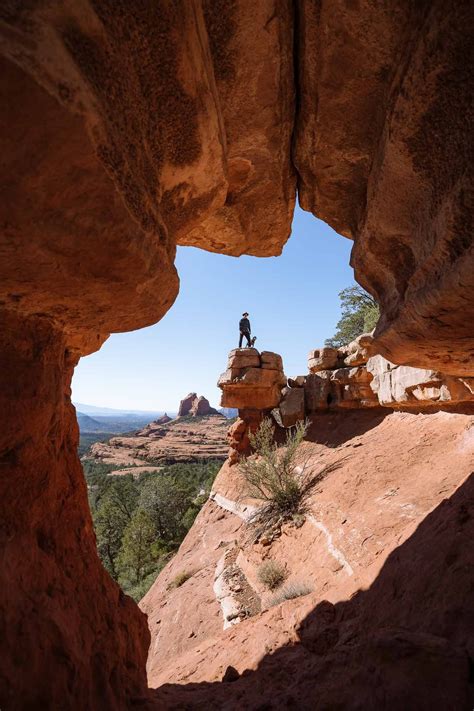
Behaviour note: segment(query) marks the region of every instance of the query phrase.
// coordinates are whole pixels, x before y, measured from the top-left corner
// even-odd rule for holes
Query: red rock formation
[[[24,693],[26,705],[99,708],[128,705],[143,685],[144,627],[132,603],[122,599],[96,559],[84,485],[80,479],[67,382],[77,357],[97,350],[108,334],[142,327],[159,321],[177,297],[178,281],[173,262],[177,242],[229,254],[278,255],[289,234],[297,171],[301,204],[354,240],[352,259],[358,281],[380,300],[383,315],[374,336],[382,353],[393,362],[434,368],[449,375],[470,375],[474,350],[474,275],[469,196],[474,162],[469,154],[470,6],[467,0],[425,3],[321,2],[202,3],[198,0],[148,3],[52,3],[6,3],[2,9],[2,234],[0,267],[1,357],[9,367],[1,373],[7,425],[2,425],[2,466],[9,468],[4,541],[8,555],[4,569],[3,604],[11,610],[1,674],[7,700]],[[19,616],[30,609],[35,646]],[[46,569],[51,563],[56,575],[53,587]]]
[[[225,202],[197,227],[181,239],[181,243],[209,249],[214,252],[263,256],[279,254],[290,233],[295,198],[296,178],[290,157],[294,115],[293,50],[293,10],[290,2],[271,0],[241,0],[234,2],[202,0],[215,78],[218,98],[224,130],[228,188]]]
[[[172,421],[172,418],[167,415],[167,413],[164,413],[164,415],[157,419],[155,422],[159,425],[167,424],[167,423]]]
[[[353,708],[362,698],[365,709],[378,710],[387,698],[393,708],[405,708],[420,700],[420,687],[430,707],[449,706],[453,698],[461,709],[469,697],[468,656],[472,645],[470,540],[474,520],[472,491],[473,417],[460,413],[418,414],[369,410],[313,416],[304,451],[317,472],[330,463],[339,462],[340,467],[327,475],[310,498],[306,520],[283,526],[282,535],[265,544],[252,541],[243,483],[237,467],[225,464],[214,483],[211,499],[204,507],[176,556],[164,570],[140,604],[147,613],[153,640],[147,668],[151,686],[165,685],[157,693],[157,703],[184,708],[188,702],[198,707],[253,708],[270,701],[277,708]],[[226,611],[214,583],[226,553],[234,553],[235,563],[260,601],[264,614],[254,614],[224,631]],[[269,558],[286,567],[287,583],[312,585],[311,594],[270,607],[271,594],[258,579],[259,566]],[[195,572],[182,587],[168,591],[168,585],[183,569]],[[229,665],[239,673],[233,685],[220,683]],[[172,624],[178,614],[182,624]],[[237,604],[241,591],[234,589]]]
[[[196,462],[210,460],[225,460],[227,452],[226,444],[228,420],[222,415],[210,415],[197,418],[177,418],[163,425],[156,426],[152,423],[136,434],[115,436],[106,442],[97,442],[93,444],[85,458],[90,457],[111,464],[123,465],[132,464],[141,468],[141,465],[180,462]]]
[[[211,407],[208,400],[203,396],[198,397],[196,393],[191,393],[182,400],[181,400],[178,411],[178,417],[190,416],[192,417],[214,415],[220,414],[216,409]]]
[[[470,374],[474,357],[474,299],[474,244],[472,238],[472,201],[473,161],[468,146],[472,146],[467,87],[472,86],[472,54],[472,7],[468,0],[424,3],[373,3],[368,0],[349,5],[342,0],[318,3],[308,0],[298,3],[298,75],[299,97],[294,148],[300,204],[355,241],[351,259],[357,281],[370,291],[381,304],[382,316],[375,333],[381,353],[394,362],[436,369],[452,375]]]
[[[227,369],[220,377],[218,381],[218,387],[222,390],[221,407],[234,407],[240,410],[248,409],[257,410],[270,410],[278,405],[281,398],[281,388],[286,382],[281,357],[277,354],[263,351],[261,356],[255,348],[242,348],[232,350],[229,354]]]
[[[145,617],[105,571],[98,557],[82,469],[77,456],[79,434],[74,409],[70,402],[70,382],[76,358],[67,348],[64,336],[45,318],[19,318],[15,313],[0,314],[0,412],[5,413],[0,430],[0,504],[2,564],[0,568],[0,632],[2,639],[2,655],[0,669],[0,706],[5,709],[46,708],[90,709],[127,708],[144,693],[146,686],[144,670],[149,640]]]

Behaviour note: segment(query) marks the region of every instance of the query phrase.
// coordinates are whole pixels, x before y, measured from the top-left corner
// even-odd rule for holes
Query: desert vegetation
[[[371,332],[379,320],[380,313],[379,306],[373,297],[358,285],[345,288],[338,294],[341,302],[341,317],[336,326],[336,331],[333,337],[326,340],[325,345],[337,348],[346,345],[363,333]]]
[[[277,562],[272,560],[267,560],[258,568],[258,580],[270,590],[274,590],[282,585],[287,576],[285,568]]]
[[[98,552],[105,567],[126,593],[138,600],[145,594],[160,571],[176,551],[206,499],[221,463],[213,461],[196,464],[175,464],[164,467],[160,472],[144,472],[137,478],[133,478],[133,466],[129,473],[119,476],[109,476],[110,471],[117,467],[88,459],[84,463],[84,472],[88,487],[89,499],[96,535]]]
[[[311,586],[305,583],[292,583],[279,590],[271,599],[269,603],[270,606],[274,606],[286,601],[310,594],[314,590]]]
[[[196,571],[192,570],[182,571],[175,576],[169,584],[168,587],[169,590],[179,588],[193,576]]]
[[[304,515],[307,508],[308,498],[315,485],[323,479],[326,474],[338,467],[339,463],[332,464],[316,472],[301,447],[307,428],[307,423],[298,422],[295,427],[287,432],[285,445],[279,446],[274,440],[274,424],[271,418],[265,418],[255,433],[249,435],[253,456],[241,458],[239,467],[246,483],[245,495],[260,501],[261,505],[251,520],[252,524],[258,524],[261,530],[277,525],[283,521]]]

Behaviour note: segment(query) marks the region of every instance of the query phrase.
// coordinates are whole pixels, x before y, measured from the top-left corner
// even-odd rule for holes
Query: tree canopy
[[[374,298],[358,285],[345,288],[338,294],[341,302],[341,317],[336,326],[336,332],[333,337],[326,340],[325,345],[337,348],[347,344],[363,333],[373,330],[378,320],[380,313],[378,305]]]
[[[84,463],[84,473],[88,485],[89,499],[96,535],[98,552],[107,570],[126,592],[138,601],[147,591],[160,571],[179,546],[208,496],[210,489],[221,463],[214,461],[193,464],[187,463],[162,466],[155,472],[146,472],[134,479],[132,466],[129,473],[119,476],[108,476],[115,466],[89,460]]]

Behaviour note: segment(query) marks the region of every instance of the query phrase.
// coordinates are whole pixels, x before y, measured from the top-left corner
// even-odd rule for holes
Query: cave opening
[[[337,235],[324,223],[297,207],[289,240],[279,258],[230,257],[189,247],[178,247],[176,265],[181,281],[180,292],[173,306],[157,325],[131,332],[112,334],[98,351],[80,360],[73,377],[72,392],[80,432],[79,447],[100,556],[108,572],[138,603],[182,540],[201,505],[228,450],[226,434],[238,411],[219,407],[221,393],[216,384],[228,352],[237,345],[239,319],[243,310],[249,310],[257,349],[281,353],[286,374],[304,375],[307,371],[306,353],[332,335],[340,313],[339,292],[354,280],[348,259],[352,242]],[[223,413],[230,419],[177,417],[188,393],[206,398],[211,409]],[[149,500],[157,501],[160,495],[174,512],[166,525],[158,524],[154,509],[150,512]],[[134,528],[150,538],[145,551],[133,551],[128,543]],[[179,506],[170,504],[171,498],[180,499],[175,488],[186,476],[195,483]],[[139,571],[131,571],[133,555],[144,555],[146,561]],[[160,483],[166,477],[169,491]],[[316,255],[310,260],[307,256],[311,250]]]

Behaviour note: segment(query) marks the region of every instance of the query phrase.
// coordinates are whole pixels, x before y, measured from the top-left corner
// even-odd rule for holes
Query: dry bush
[[[194,575],[196,571],[192,570],[190,571],[183,571],[177,574],[173,580],[168,584],[167,589],[169,590],[177,588],[181,586]]]
[[[293,599],[310,594],[313,590],[313,587],[304,583],[294,583],[288,585],[277,592],[269,602],[269,606],[275,606],[287,600]]]
[[[283,566],[275,561],[270,560],[263,563],[258,570],[258,580],[270,590],[274,590],[279,587],[283,583],[287,576],[287,574]]]
[[[271,418],[265,418],[257,431],[249,436],[254,455],[242,458],[239,467],[247,485],[245,495],[261,501],[262,505],[251,519],[252,523],[261,524],[262,531],[297,514],[303,514],[306,509],[306,500],[314,486],[324,478],[327,474],[340,466],[340,462],[331,464],[316,473],[309,464],[309,456],[305,457],[300,448],[306,432],[307,424],[300,422],[287,435],[285,445],[280,447],[274,441],[274,427]]]

